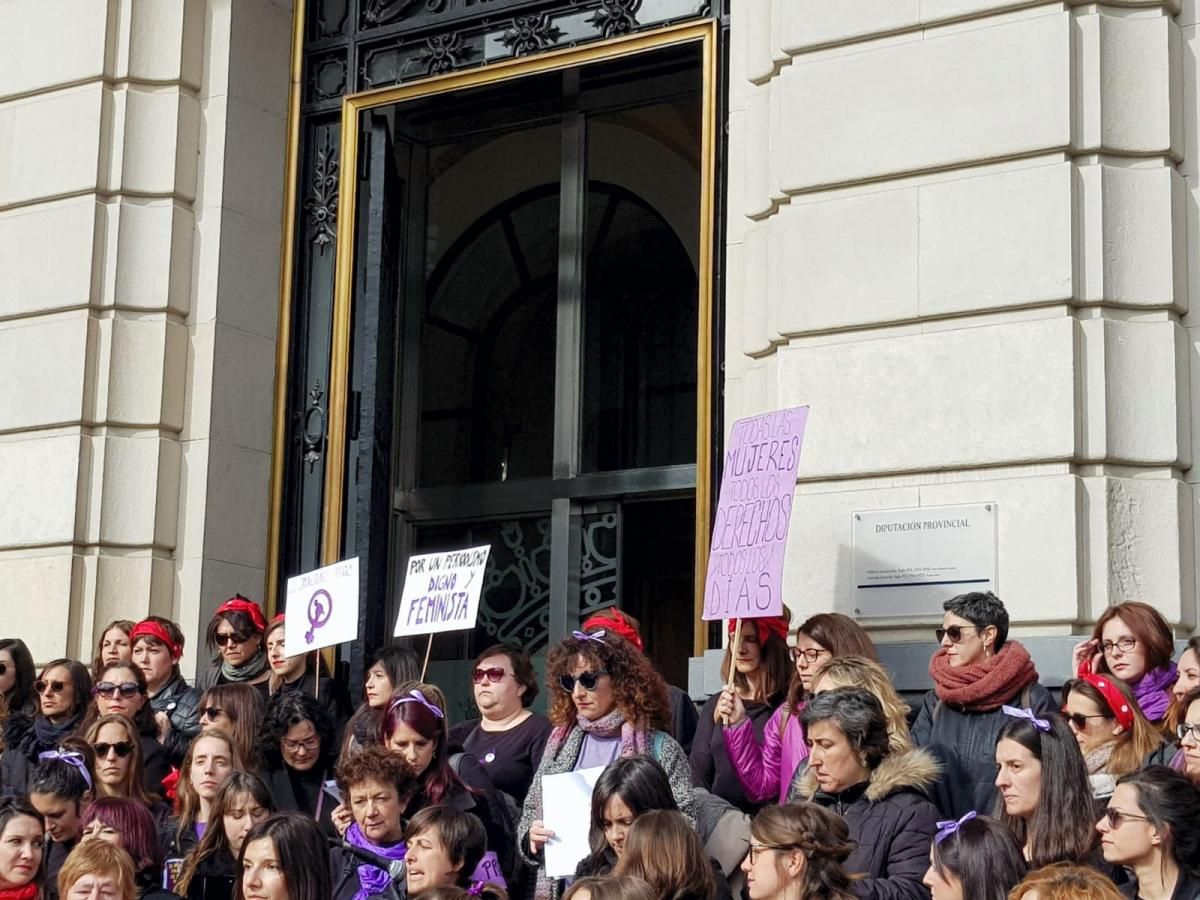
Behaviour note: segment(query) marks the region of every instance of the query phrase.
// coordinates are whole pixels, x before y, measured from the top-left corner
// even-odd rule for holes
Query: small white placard
[[[358,635],[359,583],[358,558],[346,560],[288,579],[286,592],[285,649],[289,656],[297,656],[307,652],[356,640]]]
[[[490,546],[486,545],[469,549],[412,556],[408,564],[394,636],[429,634],[473,628],[476,623],[479,603]]]
[[[964,592],[997,591],[997,507],[996,503],[862,511],[852,513],[853,596],[854,614],[860,617],[916,617],[941,619],[944,601]]]
[[[591,853],[589,838],[592,794],[595,784],[606,767],[599,766],[566,773],[542,776],[543,824],[556,835],[547,842],[544,849],[546,875],[551,878],[572,877],[579,863]]]

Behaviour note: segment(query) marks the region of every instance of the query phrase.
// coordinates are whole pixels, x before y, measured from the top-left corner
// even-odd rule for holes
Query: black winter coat
[[[1012,719],[999,709],[989,712],[967,712],[939,700],[934,689],[926,693],[911,733],[915,745],[926,749],[943,764],[944,773],[932,798],[945,818],[959,818],[970,811],[991,815],[996,805],[997,794],[994,782],[996,775],[995,748],[1001,728]],[[1032,708],[1037,714],[1055,709],[1054,701],[1047,689],[1035,682],[1029,688],[1015,693],[1006,705]]]
[[[165,712],[169,718],[172,728],[162,742],[171,765],[178,767],[181,763],[191,741],[201,730],[199,705],[202,693],[188,685],[180,676],[172,680],[150,699],[151,708],[156,712]]]
[[[826,807],[842,816],[849,826],[849,837],[857,846],[843,865],[848,873],[865,876],[852,886],[857,896],[873,900],[928,900],[930,893],[921,881],[929,865],[929,854],[939,816],[936,808],[926,795],[939,779],[940,766],[930,753],[916,749],[887,756],[872,773],[868,781],[835,795],[826,794],[818,790],[814,774],[810,770],[799,781],[799,797]]]
[[[56,727],[39,716],[32,718],[22,713],[12,713],[5,725],[5,749],[0,758],[0,796],[22,796],[28,794],[28,784],[41,752],[57,749],[61,741],[75,732],[82,718],[82,713]]]

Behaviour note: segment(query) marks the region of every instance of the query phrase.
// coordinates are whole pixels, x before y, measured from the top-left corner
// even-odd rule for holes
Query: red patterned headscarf
[[[786,642],[789,634],[789,624],[788,620],[780,616],[774,617],[747,617],[740,619],[743,624],[751,622],[756,623],[759,645],[765,644],[769,636],[773,634]],[[728,633],[731,639],[735,637],[736,620],[732,619],[728,623]]]

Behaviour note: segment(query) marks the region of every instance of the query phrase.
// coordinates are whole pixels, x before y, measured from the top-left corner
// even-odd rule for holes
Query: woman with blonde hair
[[[1031,872],[1009,893],[1008,900],[1125,900],[1123,896],[1110,879],[1094,869],[1082,865],[1060,862],[1048,865]]]
[[[106,900],[135,900],[137,893],[134,863],[129,853],[122,848],[105,841],[94,840],[80,843],[68,856],[58,876],[58,895],[61,900],[86,900],[93,897],[100,897]]]
[[[1066,682],[1062,689],[1062,714],[1072,731],[1083,755],[1094,797],[1102,800],[1112,795],[1117,779],[1140,769],[1144,760],[1163,743],[1162,735],[1142,713],[1129,686],[1124,682],[1111,676],[1081,672],[1078,678]]]
[[[612,873],[617,876],[630,875],[646,881],[660,900],[712,900],[730,896],[727,884],[718,886],[711,861],[706,855],[695,830],[680,812],[673,810],[653,810],[645,813],[634,822],[625,838],[625,849]]]

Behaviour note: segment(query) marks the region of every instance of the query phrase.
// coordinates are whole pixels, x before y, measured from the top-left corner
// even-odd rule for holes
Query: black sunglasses
[[[92,690],[92,694],[110,698],[118,692],[123,699],[130,699],[139,694],[141,690],[136,682],[124,682],[119,685],[108,681],[103,681],[95,685]]]
[[[1102,719],[1110,718],[1103,715],[1085,715],[1077,713],[1070,713],[1064,709],[1060,711],[1065,720],[1074,725],[1078,730],[1082,730],[1086,729],[1088,720],[1093,718]]]
[[[576,683],[580,684],[585,690],[590,691],[595,690],[600,678],[610,673],[599,669],[598,671],[586,671],[577,676],[567,674],[561,675],[559,681],[563,690],[568,693],[573,693]]]
[[[214,638],[216,644],[220,647],[224,647],[230,643],[239,644],[245,643],[250,639],[250,635],[244,635],[236,633],[217,633]]]
[[[482,684],[485,678],[491,683],[497,683],[501,681],[506,673],[502,667],[491,667],[487,668],[475,668],[472,673],[472,680],[474,684]]]
[[[98,759],[102,759],[107,757],[111,751],[116,753],[119,758],[124,758],[130,755],[133,750],[133,744],[127,741],[123,741],[112,743],[97,743],[92,746]]]
[[[1113,808],[1109,808],[1105,810],[1104,815],[1108,822],[1111,828],[1115,829],[1120,827],[1124,821],[1132,820],[1149,822],[1150,821],[1147,817],[1130,814]]]
[[[202,711],[202,715],[206,718],[211,720],[220,717],[224,712],[223,708],[212,706],[207,706]]]
[[[40,679],[34,683],[35,692],[40,695],[46,693],[48,688],[50,693],[56,694],[62,692],[66,686],[65,682],[56,680],[50,681]]]
[[[965,626],[953,625],[946,628],[939,628],[935,629],[935,636],[939,644],[948,636],[952,643],[958,644],[962,639],[963,635],[962,629],[967,628],[972,628],[978,630],[978,626],[969,625]]]

